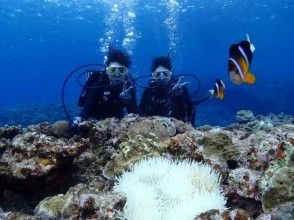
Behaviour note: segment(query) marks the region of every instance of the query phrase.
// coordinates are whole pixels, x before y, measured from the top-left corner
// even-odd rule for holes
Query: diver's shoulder
[[[108,77],[105,71],[92,71],[87,80],[89,82],[93,82],[93,83],[95,82],[101,84],[107,84],[109,80],[108,81]]]

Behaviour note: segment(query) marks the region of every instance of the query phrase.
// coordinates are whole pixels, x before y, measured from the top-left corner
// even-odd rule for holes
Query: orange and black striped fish
[[[247,40],[242,41],[236,44],[232,44],[230,47],[229,51],[228,68],[228,73],[230,78],[232,82],[236,84],[247,83],[251,84],[255,83],[256,79],[254,74],[250,72],[250,68],[253,56],[255,49],[254,45],[250,42],[249,36],[247,33]]]
[[[225,85],[222,80],[218,79],[217,79],[214,85],[214,96],[219,99],[221,100],[225,99],[224,98]]]

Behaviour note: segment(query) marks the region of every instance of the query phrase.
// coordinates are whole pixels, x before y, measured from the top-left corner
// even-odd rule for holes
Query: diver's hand
[[[76,125],[80,125],[79,124],[82,120],[82,118],[80,117],[74,117],[72,124]]]
[[[124,100],[130,100],[132,98],[131,95],[131,90],[135,87],[131,86],[127,88],[127,83],[125,83],[123,87],[123,91],[120,93],[119,97],[123,99]]]
[[[210,95],[211,94],[210,98],[211,98],[215,95],[215,91],[212,89],[210,90],[209,91]]]
[[[73,121],[70,123],[70,127],[69,130],[71,134],[75,134],[77,133],[79,129],[79,125],[82,120],[82,118],[80,117],[74,117]]]
[[[190,83],[188,82],[182,82],[184,77],[182,76],[181,76],[178,81],[172,89],[172,94],[175,95],[181,95],[183,92],[183,87],[187,85],[188,84]]]

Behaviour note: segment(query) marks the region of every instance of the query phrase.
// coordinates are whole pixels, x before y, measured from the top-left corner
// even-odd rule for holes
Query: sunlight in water
[[[178,30],[178,26],[179,12],[181,7],[179,2],[176,0],[167,0],[169,1],[164,1],[166,6],[167,10],[168,17],[166,18],[164,22],[167,30],[168,32],[169,52],[173,55],[176,53],[178,44],[180,39],[180,35]]]
[[[140,38],[140,33],[136,29],[135,25],[136,21],[136,8],[140,2],[139,0],[126,0],[122,1],[114,0],[104,0],[103,2],[107,7],[106,16],[104,19],[105,26],[104,35],[99,39],[100,43],[100,51],[106,53],[109,45],[112,44],[118,45],[127,50],[132,55],[136,44],[136,40]],[[167,12],[167,15],[163,22],[168,34],[168,49],[170,54],[174,57],[181,55],[177,53],[179,45],[181,38],[181,32],[178,28],[178,24],[180,13],[185,12],[178,0],[160,0],[159,5],[164,7]],[[160,11],[160,8],[157,10]]]
[[[136,40],[140,37],[140,34],[136,31],[135,27],[136,17],[135,9],[138,3],[138,0],[133,0],[115,1],[108,0],[104,1],[107,6],[106,16],[104,20],[105,26],[104,36],[100,38],[100,51],[107,52],[108,48],[110,44],[118,44],[128,52],[128,53],[133,54],[133,51],[136,44]],[[121,36],[122,40],[118,38]]]

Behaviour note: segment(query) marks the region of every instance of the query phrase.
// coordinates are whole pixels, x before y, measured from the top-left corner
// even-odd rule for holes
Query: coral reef
[[[97,121],[93,120],[82,122],[79,126],[79,132],[72,136],[68,131],[68,121],[59,121],[53,124],[45,123],[27,126],[6,126],[0,128],[0,219],[114,219],[121,218],[124,214],[124,205],[129,203],[127,198],[113,191],[121,174],[127,172],[136,162],[156,156],[164,157],[171,161],[189,160],[194,163],[200,162],[210,166],[221,175],[220,187],[227,199],[226,207],[230,210],[209,210],[194,217],[198,219],[240,219],[257,218],[261,220],[271,218],[282,219],[283,216],[293,216],[294,140],[294,132],[293,117],[284,115],[273,115],[248,117],[238,123],[225,127],[203,126],[195,129],[190,125],[171,118],[157,117],[140,117],[132,114],[120,120],[113,118]]]

